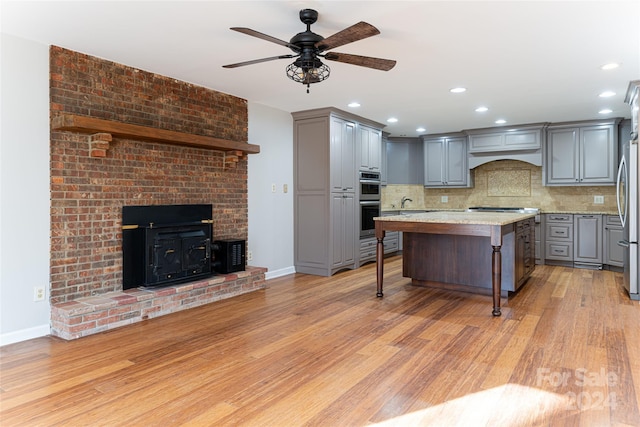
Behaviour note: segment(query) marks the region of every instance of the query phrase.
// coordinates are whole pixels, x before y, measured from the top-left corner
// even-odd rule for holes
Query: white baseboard
[[[295,273],[295,269],[294,266],[290,266],[282,269],[271,271],[269,271],[265,273],[265,279],[267,280]]]
[[[50,325],[48,324],[38,326],[17,331],[7,333],[0,335],[0,346],[11,344],[31,339],[49,335],[50,333]]]

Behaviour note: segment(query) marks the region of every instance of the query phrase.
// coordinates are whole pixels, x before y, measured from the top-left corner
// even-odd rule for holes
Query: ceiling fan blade
[[[315,47],[322,51],[331,49],[369,37],[380,34],[379,30],[375,27],[365,22],[360,22],[355,24],[316,43]]]
[[[224,65],[223,68],[234,68],[249,65],[265,62],[279,59],[292,58],[296,56],[297,55],[293,55],[289,54],[290,55],[283,55],[265,58],[252,60],[233,64]]]
[[[290,48],[296,51],[300,50],[298,46],[293,45],[288,42],[265,34],[248,28],[242,27],[231,27],[230,29],[241,33],[259,38],[268,41]]]
[[[396,60],[391,60],[371,57],[348,54],[334,52],[330,52],[324,55],[324,59],[340,62],[386,71],[391,70],[396,64]]]

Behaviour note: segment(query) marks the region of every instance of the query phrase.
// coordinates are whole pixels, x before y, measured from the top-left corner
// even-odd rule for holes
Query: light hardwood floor
[[[74,341],[44,337],[0,348],[1,364],[0,425],[139,426],[198,425],[296,426],[300,425],[337,426],[391,425],[484,426],[640,426],[640,306],[626,296],[618,273],[539,265],[520,293],[502,301],[503,316],[491,317],[491,297],[416,287],[401,275],[401,259],[395,256],[385,263],[385,297],[375,298],[375,264],[328,278],[297,274],[269,281],[267,289]]]

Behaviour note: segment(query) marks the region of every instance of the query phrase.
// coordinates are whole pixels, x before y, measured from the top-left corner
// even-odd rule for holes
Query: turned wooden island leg
[[[501,314],[500,302],[501,292],[501,246],[493,246],[492,261],[492,284],[493,306],[493,310],[492,312],[493,316],[500,316]]]
[[[377,221],[375,229],[377,241],[376,250],[376,264],[377,286],[377,290],[376,297],[383,297],[383,291],[384,251],[384,246],[383,241],[385,236],[385,232],[379,224]]]

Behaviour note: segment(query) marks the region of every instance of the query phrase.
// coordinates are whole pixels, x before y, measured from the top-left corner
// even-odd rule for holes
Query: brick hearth
[[[52,305],[52,334],[68,340],[74,339],[134,323],[206,304],[266,287],[265,276],[266,268],[247,267],[246,271],[212,277],[208,279],[154,289],[130,289],[123,292],[111,292],[92,297],[81,298],[67,302]]]

